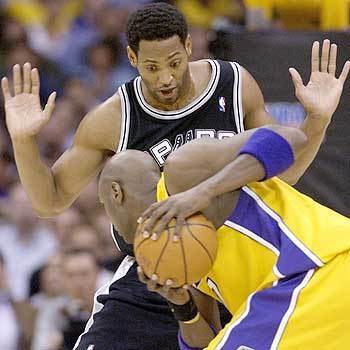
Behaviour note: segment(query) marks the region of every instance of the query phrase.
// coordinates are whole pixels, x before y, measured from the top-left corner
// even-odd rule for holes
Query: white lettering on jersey
[[[163,140],[154,146],[150,148],[150,150],[155,159],[160,166],[161,166],[165,163],[166,157],[172,150],[172,146],[169,140],[167,139],[165,139]]]
[[[220,140],[234,136],[236,132],[230,131],[226,131],[222,130],[217,132],[212,129],[195,129],[194,131],[192,130],[187,131],[185,136],[185,138],[183,134],[179,134],[175,137],[173,146],[168,139],[164,139],[155,145],[150,148],[150,152],[161,168],[164,164],[168,155],[173,151],[177,149],[186,143],[194,139],[198,139],[204,137],[216,138]]]
[[[204,137],[208,137],[215,138],[216,134],[215,130],[211,129],[195,129],[195,138],[198,139]]]
[[[232,137],[237,134],[233,133],[235,132],[229,131],[218,131],[217,133],[217,137],[220,141],[221,140]]]

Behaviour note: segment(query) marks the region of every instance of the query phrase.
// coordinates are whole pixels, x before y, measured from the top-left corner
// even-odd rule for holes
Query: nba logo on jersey
[[[221,96],[219,99],[219,111],[224,112],[226,111],[226,102],[225,97]]]
[[[94,350],[95,349],[95,345],[91,344],[90,344],[87,349],[88,350]]]

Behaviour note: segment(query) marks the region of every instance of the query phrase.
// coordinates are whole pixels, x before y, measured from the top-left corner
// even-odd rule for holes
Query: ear
[[[185,49],[187,53],[188,56],[190,57],[192,54],[192,39],[189,33],[188,35],[185,42]]]
[[[119,183],[114,181],[113,181],[111,185],[112,193],[112,199],[118,203],[116,204],[121,204],[123,200],[123,192],[121,187]]]
[[[130,46],[127,46],[127,53],[130,64],[135,68],[137,67],[137,54],[132,50]]]

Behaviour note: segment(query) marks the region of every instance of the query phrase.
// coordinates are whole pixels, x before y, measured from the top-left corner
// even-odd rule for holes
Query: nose
[[[170,86],[172,81],[173,77],[169,70],[165,70],[165,69],[161,71],[159,75],[159,82],[161,86]]]

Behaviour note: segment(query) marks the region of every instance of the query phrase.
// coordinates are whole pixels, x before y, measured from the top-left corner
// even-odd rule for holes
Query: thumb
[[[296,90],[302,87],[304,87],[304,85],[301,77],[297,70],[294,68],[289,68],[289,72],[291,76],[292,80]]]
[[[50,118],[52,113],[55,106],[56,92],[53,92],[49,97],[44,109],[44,113],[47,118]]]

